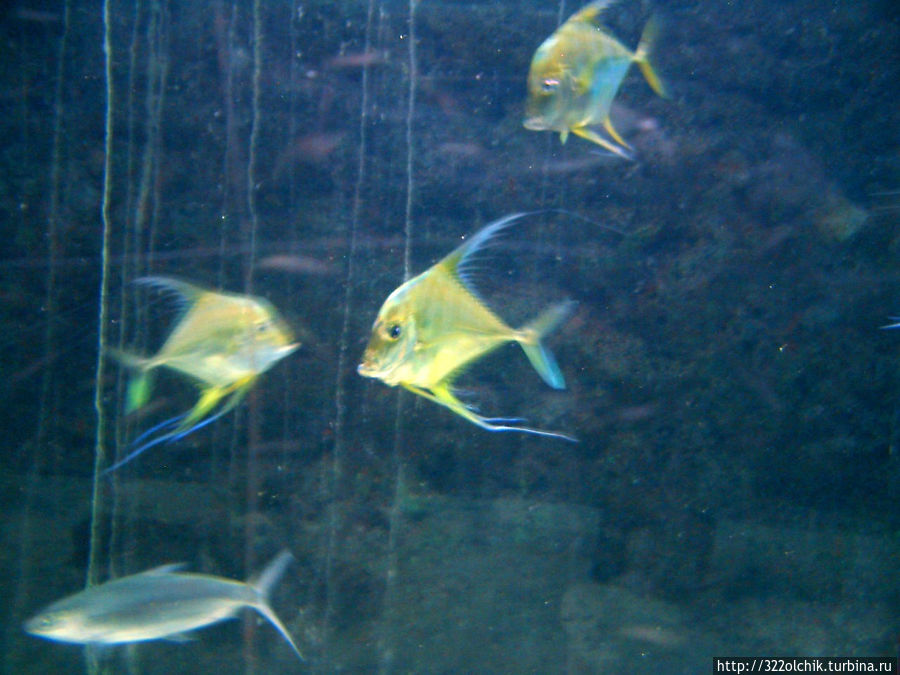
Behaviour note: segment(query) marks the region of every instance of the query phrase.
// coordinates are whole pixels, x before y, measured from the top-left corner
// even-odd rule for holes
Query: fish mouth
[[[358,374],[365,377],[376,377],[374,367],[370,363],[363,361],[358,365],[357,370]]]

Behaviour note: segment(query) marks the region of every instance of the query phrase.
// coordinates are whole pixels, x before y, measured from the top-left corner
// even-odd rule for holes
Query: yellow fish
[[[189,412],[154,427],[137,439],[136,445],[166,427],[171,430],[152,438],[106,471],[111,471],[126,463],[148,448],[165,441],[177,440],[228,412],[238,404],[260,374],[299,347],[299,343],[291,343],[292,335],[272,305],[264,299],[250,296],[209,291],[180,280],[164,277],[148,277],[137,281],[177,293],[186,305],[186,310],[157,354],[148,358],[114,350],[109,352],[125,365],[140,372],[130,384],[126,409],[130,412],[143,406],[149,397],[149,374],[160,366],[170,368],[194,379],[202,389],[200,399]],[[209,415],[224,401],[216,415]]]
[[[570,131],[630,160],[629,147],[612,126],[610,115],[611,104],[632,62],[637,62],[651,87],[661,96],[666,96],[663,86],[648,61],[648,54],[656,32],[654,20],[649,20],[637,49],[632,52],[601,26],[596,25],[595,18],[615,0],[599,0],[588,5],[572,16],[541,44],[533,56],[528,77],[528,95],[524,125],[527,129],[558,131],[562,142],[566,141]],[[590,125],[602,124],[612,140],[601,137]]]
[[[512,425],[520,419],[483,418],[457,399],[452,387],[453,380],[472,362],[504,344],[513,341],[520,344],[534,367],[547,384],[556,389],[565,388],[564,379],[552,355],[540,340],[570,315],[574,302],[564,302],[551,306],[533,321],[520,329],[513,329],[492,312],[469,286],[465,267],[471,256],[498,232],[527,214],[521,213],[507,216],[489,224],[431,268],[403,284],[390,294],[380,309],[358,371],[361,375],[379,379],[390,386],[400,385],[413,392],[446,407],[482,428],[495,431],[514,430],[575,441],[565,434]]]

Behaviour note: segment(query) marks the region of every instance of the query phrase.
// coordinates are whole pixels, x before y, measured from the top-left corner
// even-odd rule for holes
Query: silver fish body
[[[25,631],[50,640],[82,644],[119,644],[177,637],[192,630],[234,617],[243,608],[254,608],[274,625],[302,660],[302,655],[289,633],[270,606],[268,600],[269,591],[282,575],[292,558],[288,551],[282,551],[263,571],[258,578],[242,582],[214,576],[181,572],[181,565],[166,565],[97,585],[53,603],[25,623]]]

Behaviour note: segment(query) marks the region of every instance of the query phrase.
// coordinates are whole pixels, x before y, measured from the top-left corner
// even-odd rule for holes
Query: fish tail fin
[[[149,399],[152,388],[152,378],[151,371],[146,370],[142,370],[130,380],[127,390],[125,413],[129,414],[143,407]]]
[[[150,373],[152,369],[151,360],[116,348],[107,348],[107,354],[128,368],[138,371],[136,375],[129,381],[127,392],[125,413],[132,413],[145,405],[149,399],[152,384]]]
[[[282,577],[287,567],[294,558],[289,550],[285,549],[278,554],[259,574],[255,575],[248,581],[248,585],[252,590],[255,597],[252,604],[255,609],[270,622],[288,643],[301,660],[306,661],[290,633],[271,607],[269,603],[269,597],[272,589]]]
[[[648,83],[657,94],[664,98],[668,98],[668,94],[664,85],[652,66],[650,62],[650,57],[659,33],[659,22],[655,17],[651,17],[648,21],[645,27],[636,51],[634,58]]]
[[[542,312],[538,317],[518,331],[518,341],[532,365],[545,382],[554,389],[565,389],[565,380],[552,353],[543,344],[542,339],[552,331],[571,315],[576,303],[572,301],[566,301],[554,305]]]

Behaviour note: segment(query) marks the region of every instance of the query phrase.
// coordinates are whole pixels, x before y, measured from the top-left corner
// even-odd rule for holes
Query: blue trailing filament
[[[170,443],[178,441],[213,422],[231,410],[234,406],[229,402],[217,413],[201,420],[189,428],[180,430],[178,425],[187,417],[188,413],[184,413],[159,423],[141,434],[131,445],[138,446],[123,458],[101,472],[104,476],[109,474],[129,463],[147,450],[163,443]],[[142,444],[141,443],[158,431],[174,428],[173,430],[155,437]]]

